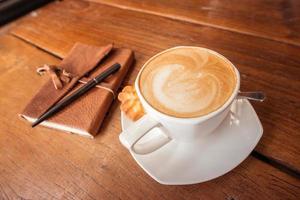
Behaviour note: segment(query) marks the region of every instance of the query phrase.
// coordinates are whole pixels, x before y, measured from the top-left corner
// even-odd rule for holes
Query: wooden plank
[[[0,30],[0,35],[5,34],[10,31],[10,30],[14,25],[15,27],[15,23],[13,22],[7,24],[6,25],[1,27]]]
[[[209,0],[200,1],[194,0],[167,0],[163,1],[159,0],[146,0],[142,2],[138,0],[131,0],[127,1],[119,0],[90,0],[92,1],[104,4],[118,7],[124,9],[153,14],[177,20],[184,21],[232,31],[284,42],[291,44],[300,45],[300,2],[297,0],[287,1],[289,0],[275,0],[271,1],[261,0],[256,1],[250,0],[243,0],[242,2],[238,0],[213,1]]]
[[[171,20],[157,16],[140,13],[88,2],[78,1],[69,1],[57,2],[39,10],[36,17],[29,16],[25,19],[20,21],[17,27],[13,29],[12,33],[60,57],[64,57],[74,43],[78,41],[90,44],[103,45],[114,41],[117,46],[123,46],[133,49],[136,54],[136,63],[132,73],[125,79],[125,84],[132,84],[138,71],[144,62],[156,53],[171,46],[182,45],[191,45],[208,47],[217,51],[229,58],[240,69],[242,80],[242,90],[260,90],[265,91],[268,97],[264,103],[253,103],[264,127],[264,135],[256,150],[268,157],[286,165],[299,172],[300,168],[299,156],[300,152],[300,134],[298,130],[300,129],[299,104],[300,95],[299,91],[300,85],[300,48],[295,46],[272,41],[204,26]]]
[[[130,199],[172,199],[176,200],[193,199],[254,199],[258,198],[263,199],[296,199],[300,194],[300,181],[257,159],[250,157],[239,166],[231,172],[215,180],[200,184],[185,186],[170,186],[160,185],[152,179],[136,164],[127,151],[118,141],[118,135],[120,131],[120,116],[119,103],[115,101],[110,113],[105,121],[99,136],[93,140],[40,127],[33,129],[26,123],[18,119],[17,115],[23,108],[31,97],[46,80],[46,78],[35,75],[35,67],[45,63],[58,63],[58,59],[14,37],[5,35],[0,37],[0,56],[7,58],[0,61],[1,69],[5,67],[0,76],[0,90],[1,96],[0,101],[1,105],[6,105],[0,107],[0,199]]]

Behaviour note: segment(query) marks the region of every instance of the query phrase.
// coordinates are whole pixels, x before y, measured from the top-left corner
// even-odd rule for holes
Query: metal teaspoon
[[[252,92],[239,92],[237,98],[246,98],[250,100],[260,101],[260,102],[264,101],[264,100],[266,97],[264,93],[265,92],[258,91],[254,91]]]

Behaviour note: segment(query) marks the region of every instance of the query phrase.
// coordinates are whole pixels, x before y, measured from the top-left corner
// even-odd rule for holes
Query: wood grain
[[[119,46],[130,48],[135,51],[136,61],[133,71],[127,78],[124,84],[132,84],[138,71],[144,62],[156,53],[167,48],[178,45],[190,45],[207,47],[217,51],[229,58],[240,70],[242,79],[241,89],[245,91],[254,90],[266,91],[267,99],[264,103],[253,103],[264,127],[264,135],[256,149],[260,153],[300,172],[300,145],[300,132],[300,120],[299,103],[300,95],[299,91],[300,85],[300,48],[295,46],[273,41],[209,27],[176,21],[157,16],[131,11],[89,2],[75,0],[69,1],[57,2],[39,10],[36,17],[29,16],[19,22],[17,27],[12,30],[13,34],[59,57],[64,57],[75,42],[82,42],[90,44],[101,45],[112,42]]]
[[[297,199],[300,194],[300,181],[284,173],[273,167],[254,158],[250,157],[239,166],[231,172],[215,180],[200,184],[185,186],[170,186],[160,185],[152,179],[138,166],[125,148],[117,141],[120,130],[120,118],[119,103],[115,102],[111,111],[105,121],[99,136],[92,140],[40,127],[33,129],[25,121],[21,121],[17,116],[32,96],[46,80],[46,78],[35,75],[35,67],[45,63],[57,64],[60,60],[14,37],[5,35],[0,37],[0,54],[4,59],[0,60],[2,72],[0,76],[0,113],[0,199],[130,199],[172,199],[176,200],[195,199],[258,199]]]
[[[192,0],[162,0],[146,0],[142,1],[136,0],[129,0],[125,1],[121,0],[90,0],[92,1],[117,7],[128,10],[132,10],[145,13],[148,13],[173,19],[208,26],[241,33],[270,39],[300,46],[300,2],[297,0],[272,0],[274,1],[259,0],[255,1],[251,0],[245,0],[241,1],[237,0],[228,0],[216,1],[206,0],[202,1]]]

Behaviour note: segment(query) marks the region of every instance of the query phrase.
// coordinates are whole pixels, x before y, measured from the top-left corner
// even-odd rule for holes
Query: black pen
[[[99,83],[101,82],[110,75],[119,70],[121,66],[120,65],[119,63],[115,63],[110,67],[94,78],[78,89],[72,94],[59,102],[56,104],[46,112],[39,117],[36,121],[32,123],[32,127],[34,127],[46,119],[52,116],[59,111],[63,109],[63,108],[71,103],[77,99],[88,91]]]

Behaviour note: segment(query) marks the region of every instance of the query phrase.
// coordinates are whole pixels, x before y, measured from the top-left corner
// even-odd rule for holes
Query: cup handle
[[[159,126],[160,123],[148,115],[146,114],[141,118],[125,130],[119,135],[119,138],[123,146],[137,154],[147,154],[152,152],[160,148],[172,140],[160,127],[159,129],[162,134],[156,135],[152,137],[150,141],[147,141],[147,144],[140,145],[136,146],[136,143],[152,129]]]

